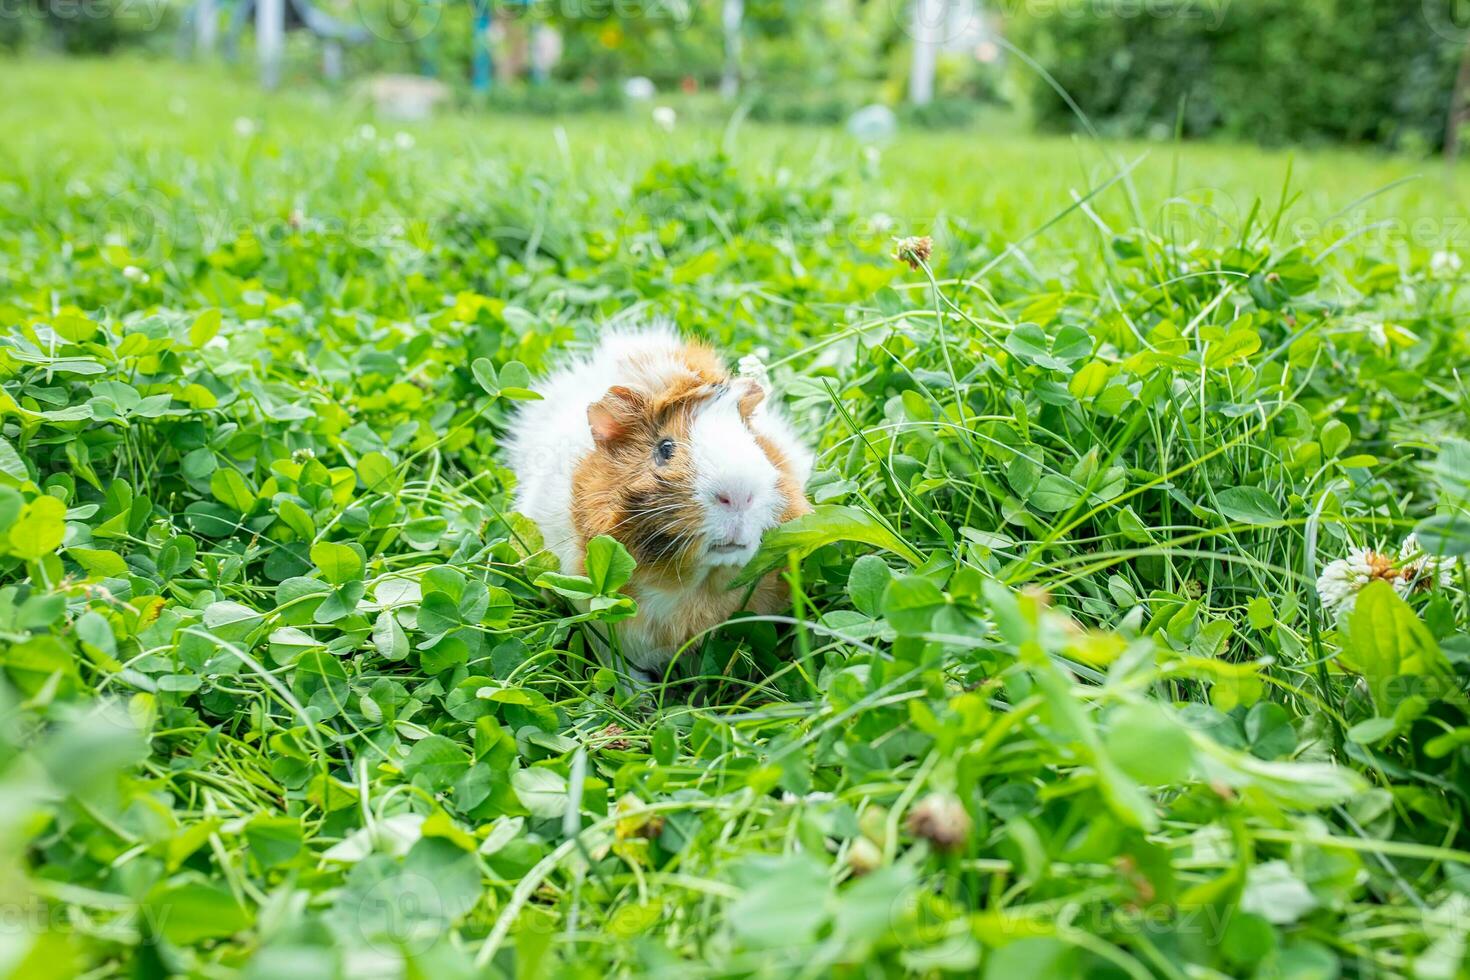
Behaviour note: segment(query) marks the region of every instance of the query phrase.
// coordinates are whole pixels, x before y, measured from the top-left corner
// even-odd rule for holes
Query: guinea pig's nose
[[[752,505],[754,498],[754,491],[742,490],[724,489],[716,492],[715,497],[717,503],[726,508],[737,511],[747,509]]]

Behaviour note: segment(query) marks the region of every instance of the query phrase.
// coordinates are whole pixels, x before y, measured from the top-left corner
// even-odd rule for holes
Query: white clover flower
[[[671,106],[656,106],[652,111],[652,120],[658,127],[666,132],[673,132],[677,121],[677,113]]]
[[[1316,589],[1325,610],[1330,613],[1351,610],[1360,591],[1374,579],[1387,581],[1402,598],[1414,593],[1452,584],[1452,561],[1425,553],[1416,536],[1411,534],[1402,543],[1396,556],[1365,548],[1353,549],[1348,555],[1326,564],[1317,581]]]
[[[952,794],[941,792],[932,792],[925,797],[910,811],[907,821],[908,830],[916,837],[927,839],[936,848],[943,851],[955,851],[963,847],[971,831],[972,821],[962,802]]]
[[[236,135],[242,138],[248,138],[252,136],[256,133],[258,128],[256,123],[252,118],[241,116],[236,118],[233,125]]]
[[[372,141],[376,138],[377,132],[372,124],[363,123],[359,128],[357,132],[358,138],[364,141]]]
[[[1430,272],[1433,277],[1443,279],[1450,278],[1457,274],[1462,267],[1462,260],[1457,253],[1442,250],[1434,252],[1430,260]]]
[[[1423,549],[1414,534],[1410,534],[1403,543],[1400,550],[1400,575],[1395,584],[1401,595],[1408,595],[1411,591],[1446,587],[1452,584],[1453,560],[1428,554]]]
[[[415,137],[410,133],[403,131],[399,131],[394,134],[393,140],[394,146],[400,150],[408,150],[413,148],[416,142]]]
[[[782,804],[793,805],[797,803],[818,803],[834,801],[835,797],[833,793],[824,791],[813,791],[803,795],[798,795],[788,791],[784,791],[782,797]]]
[[[928,236],[910,236],[895,240],[894,260],[905,263],[915,270],[919,269],[922,264],[928,262],[932,256],[933,246],[932,238]]]
[[[1346,557],[1334,560],[1324,567],[1316,583],[1316,589],[1320,600],[1326,612],[1350,611],[1354,606],[1358,592],[1375,578],[1384,578],[1392,569],[1391,559],[1370,549],[1361,548],[1350,551]]]
[[[150,279],[147,273],[137,266],[129,265],[122,270],[123,277],[133,283],[142,284],[146,284]]]
[[[739,377],[753,379],[763,387],[769,389],[769,370],[763,359],[764,353],[763,349],[741,357],[737,363]]]

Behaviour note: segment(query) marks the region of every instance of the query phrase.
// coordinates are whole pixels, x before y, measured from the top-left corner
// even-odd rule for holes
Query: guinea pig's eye
[[[675,451],[675,442],[671,439],[665,438],[658,443],[655,449],[655,454],[656,460],[660,463],[665,463],[673,458]]]

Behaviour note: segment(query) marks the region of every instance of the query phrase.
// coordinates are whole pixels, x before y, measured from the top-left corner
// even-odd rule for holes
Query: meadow
[[[1352,150],[1277,152],[1221,144],[1107,143],[1004,132],[906,132],[890,145],[686,112],[667,133],[642,109],[561,119],[458,113],[418,125],[379,122],[351,92],[262,94],[225,72],[131,61],[0,61],[0,519],[0,964],[19,976],[534,976],[1461,977],[1470,907],[1470,635],[1470,429],[1467,169]],[[648,698],[627,692],[588,640],[626,607],[615,568],[559,579],[534,526],[509,510],[504,425],[530,379],[615,321],[657,315],[737,356],[758,352],[818,457],[811,515],[770,532],[749,573],[783,571],[794,595],[789,615],[739,618],[690,644]]]

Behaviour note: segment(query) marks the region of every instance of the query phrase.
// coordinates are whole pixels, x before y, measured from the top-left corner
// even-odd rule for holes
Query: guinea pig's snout
[[[738,471],[733,473],[727,472],[710,481],[704,494],[705,508],[704,534],[707,561],[717,564],[742,564],[754,553],[766,528],[774,523],[776,489],[774,478],[767,484],[760,479],[764,474]]]
[[[751,508],[755,500],[756,494],[753,488],[746,486],[725,486],[716,490],[713,495],[715,504],[732,512],[741,512]]]
[[[694,497],[702,511],[701,534],[705,563],[715,566],[744,564],[758,548],[764,531],[775,524],[780,507],[779,474],[730,399],[719,399],[707,405],[695,419],[691,440],[694,447]]]

